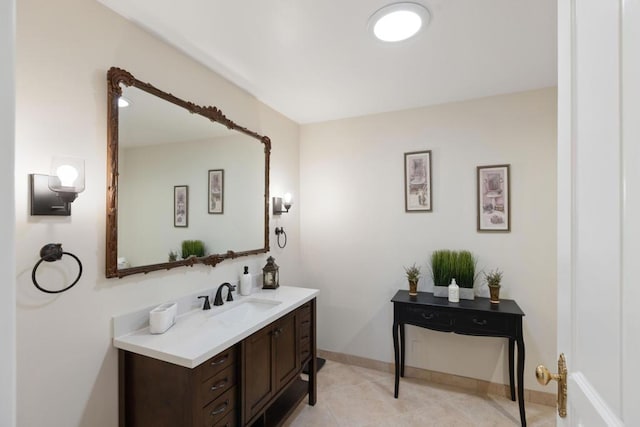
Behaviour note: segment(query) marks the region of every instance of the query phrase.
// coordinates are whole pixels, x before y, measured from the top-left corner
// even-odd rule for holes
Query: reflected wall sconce
[[[44,215],[67,216],[71,215],[70,205],[85,188],[85,173],[84,160],[75,158],[65,157],[54,157],[51,164],[51,170],[49,175],[30,174],[31,206],[31,215]]]
[[[288,213],[292,205],[292,197],[290,193],[286,193],[283,197],[272,197],[272,211],[273,215],[280,215],[283,213]]]

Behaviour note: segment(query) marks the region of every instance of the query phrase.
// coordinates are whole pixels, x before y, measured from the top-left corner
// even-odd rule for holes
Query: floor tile
[[[518,404],[503,396],[478,394],[466,389],[409,378],[401,379],[398,399],[393,398],[394,378],[392,373],[363,368],[328,360],[318,375],[318,403],[312,407],[304,400],[284,425],[288,427],[481,427],[519,426],[520,422]],[[555,409],[548,406],[526,403],[527,422],[530,427],[555,427]]]

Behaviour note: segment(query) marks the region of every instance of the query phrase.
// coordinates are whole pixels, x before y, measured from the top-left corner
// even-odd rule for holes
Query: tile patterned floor
[[[288,427],[374,427],[385,426],[402,427],[417,426],[421,427],[450,426],[520,426],[518,407],[517,403],[500,396],[474,394],[466,390],[410,378],[401,379],[399,399],[393,399],[394,374],[339,363],[334,361],[327,360],[326,364],[318,374],[318,402],[314,407],[308,405],[304,400],[284,425]],[[526,402],[526,407],[528,427],[548,427],[555,426],[555,408]]]

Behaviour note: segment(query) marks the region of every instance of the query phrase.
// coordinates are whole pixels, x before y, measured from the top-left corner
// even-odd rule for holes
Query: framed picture
[[[405,212],[428,212],[432,211],[432,196],[431,173],[431,150],[426,151],[404,153],[404,160],[405,186]]]
[[[224,170],[220,169],[208,171],[208,214],[223,214],[224,198]]]
[[[174,227],[188,227],[188,186],[184,185],[174,186]]]
[[[510,165],[503,165],[481,166],[477,167],[477,231],[483,231],[510,232]]]

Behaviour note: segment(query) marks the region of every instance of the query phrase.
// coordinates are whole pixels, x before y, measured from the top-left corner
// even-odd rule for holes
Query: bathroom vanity
[[[147,309],[114,318],[114,346],[119,349],[119,426],[276,426],[281,424],[308,394],[309,405],[316,403],[316,298],[318,290],[283,286],[275,290],[260,290],[247,297],[234,296],[236,300],[210,310],[194,309],[183,311],[172,328],[160,335],[149,334]],[[191,308],[198,295],[190,295],[177,303]],[[308,379],[302,379],[301,372],[306,365],[309,372]]]

